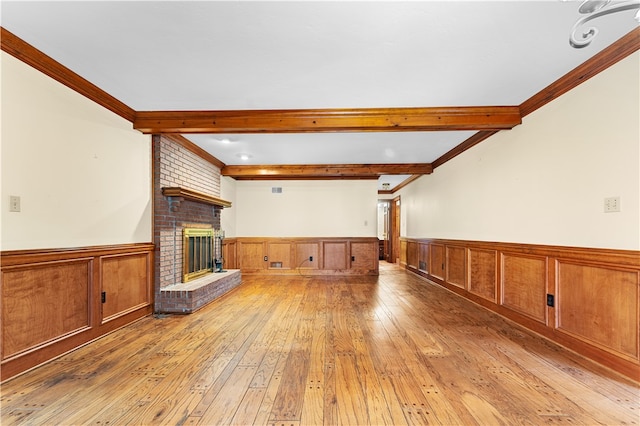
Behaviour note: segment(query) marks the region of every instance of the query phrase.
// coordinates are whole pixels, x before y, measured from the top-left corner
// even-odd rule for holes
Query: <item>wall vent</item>
[[[271,190],[272,188],[272,193],[282,193],[282,187],[272,187]]]

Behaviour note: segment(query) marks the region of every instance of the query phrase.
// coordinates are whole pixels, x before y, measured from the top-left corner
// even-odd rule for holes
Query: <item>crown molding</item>
[[[181,146],[221,169],[226,166],[226,164],[200,147],[189,140],[183,136],[179,134],[165,134],[163,135],[157,135],[168,139]]]
[[[626,35],[548,86],[524,102],[519,107],[522,118],[528,115],[564,94],[640,49],[640,27],[637,27]],[[498,132],[496,131],[481,131],[472,136],[431,163],[435,169]]]
[[[589,79],[637,51],[640,49],[640,26],[636,28],[600,52],[548,86],[521,104],[520,109],[522,117],[526,116],[583,83]]]
[[[114,113],[127,120],[133,123],[136,114],[134,110],[82,77],[16,36],[4,28],[0,27],[0,49],[71,89],[93,101]]]
[[[461,154],[467,150],[499,132],[495,131],[482,131],[473,135],[437,159],[432,163],[434,169],[440,166],[450,160]]]

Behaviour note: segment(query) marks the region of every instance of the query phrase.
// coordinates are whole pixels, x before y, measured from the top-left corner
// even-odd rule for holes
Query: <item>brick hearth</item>
[[[162,313],[192,313],[239,285],[241,281],[241,275],[239,270],[230,270],[225,272],[213,273],[186,283],[179,283],[165,287],[160,290],[159,300],[155,302],[162,307]]]

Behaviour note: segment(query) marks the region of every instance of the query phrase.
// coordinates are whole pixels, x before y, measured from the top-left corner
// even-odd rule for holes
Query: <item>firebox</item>
[[[213,247],[214,241],[214,230],[211,228],[183,228],[183,283],[214,271]]]
[[[210,228],[187,227],[183,229],[183,277],[182,282],[186,282],[211,272],[227,272],[223,270],[223,240],[226,233],[222,230],[217,230]]]

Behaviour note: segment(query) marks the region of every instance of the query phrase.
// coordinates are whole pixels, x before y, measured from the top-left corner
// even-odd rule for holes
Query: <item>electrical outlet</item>
[[[10,202],[9,211],[12,212],[19,212],[21,211],[20,204],[20,197],[18,196],[10,196]]]
[[[313,262],[313,256],[309,256],[309,261],[312,262]]]
[[[552,307],[556,306],[555,305],[555,299],[554,295],[550,294],[547,294],[547,306]]]
[[[609,197],[604,199],[604,211],[605,213],[612,212],[620,212],[620,197]]]

